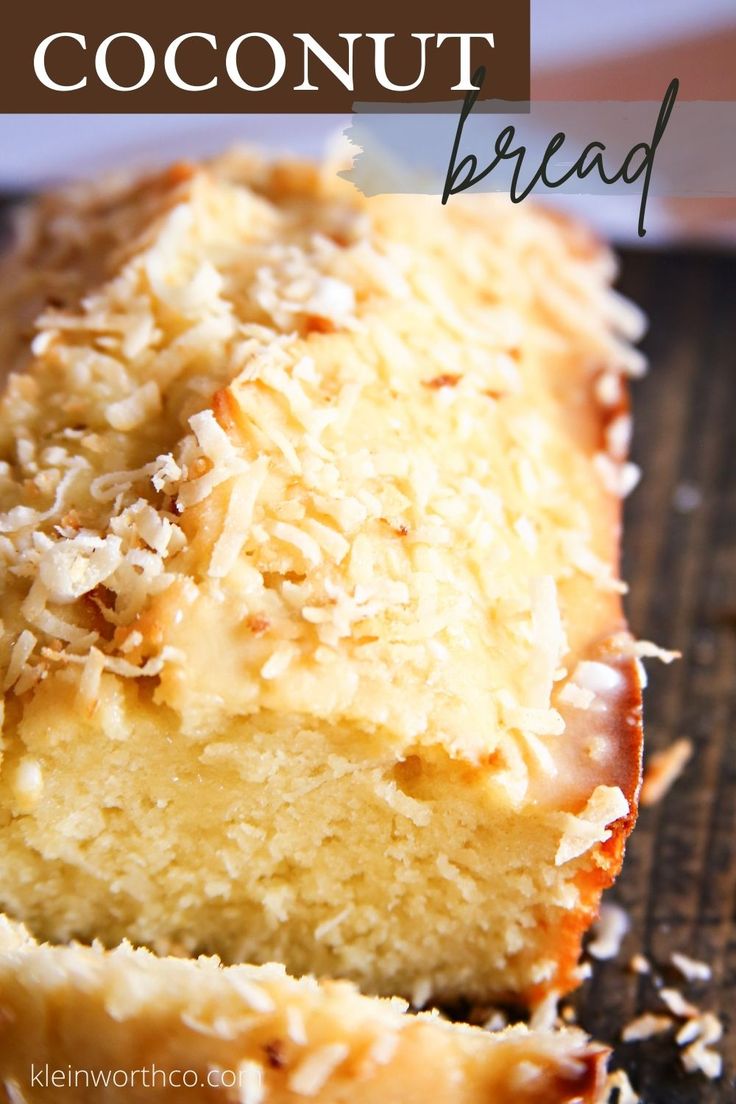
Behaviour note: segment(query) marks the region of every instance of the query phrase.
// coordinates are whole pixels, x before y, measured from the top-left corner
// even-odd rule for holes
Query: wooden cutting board
[[[680,986],[701,1008],[716,1010],[724,1021],[724,1076],[719,1082],[682,1074],[671,1037],[617,1047],[613,1061],[627,1069],[645,1104],[722,1104],[736,1101],[736,621],[736,256],[709,253],[631,252],[622,256],[621,290],[644,307],[651,323],[643,348],[650,361],[649,375],[632,387],[635,422],[633,457],[645,471],[642,483],[627,502],[624,541],[624,576],[629,581],[628,616],[635,634],[684,653],[681,661],[668,667],[649,661],[650,684],[645,696],[645,755],[683,736],[693,741],[694,755],[671,791],[658,805],[643,809],[629,845],[623,873],[610,898],[626,908],[632,928],[616,961],[599,965],[576,1001],[581,1022],[594,1035],[614,1042],[624,1024],[641,1010],[664,1011],[651,980],[628,973],[625,962],[637,950],[664,967],[676,950],[710,963],[712,981],[688,986],[666,970],[664,979]]]

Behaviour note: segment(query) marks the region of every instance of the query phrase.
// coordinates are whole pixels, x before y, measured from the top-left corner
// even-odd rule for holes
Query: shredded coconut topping
[[[456,755],[476,762],[497,750],[498,773],[521,801],[539,778],[564,780],[559,758],[566,721],[552,702],[595,709],[600,694],[576,660],[586,652],[588,629],[567,596],[579,590],[584,608],[623,589],[607,549],[597,542],[588,492],[592,460],[584,437],[578,442],[543,366],[552,360],[611,407],[621,406],[621,376],[640,372],[643,361],[627,345],[638,317],[609,291],[610,270],[599,253],[583,261],[555,220],[491,200],[427,222],[419,204],[396,200],[368,202],[314,172],[294,203],[236,160],[196,170],[173,186],[120,185],[117,203],[100,206],[95,193],[51,196],[28,214],[30,231],[6,264],[0,350],[10,372],[2,399],[3,453],[0,462],[0,569],[5,590],[0,656],[5,691],[22,697],[47,677],[78,677],[79,705],[91,712],[109,677],[156,679],[155,698],[197,727],[205,710],[231,715],[267,709],[358,716],[371,728],[394,732],[401,748],[434,732]],[[618,494],[630,481],[627,415],[589,413],[609,426],[596,466]],[[557,861],[581,854],[607,833],[595,806],[570,822]],[[425,823],[429,807],[381,779],[376,792],[400,815]],[[21,295],[49,303],[35,319],[31,340],[15,323]],[[59,261],[81,237],[100,270],[87,274]],[[202,644],[217,631],[222,659],[214,669]]]

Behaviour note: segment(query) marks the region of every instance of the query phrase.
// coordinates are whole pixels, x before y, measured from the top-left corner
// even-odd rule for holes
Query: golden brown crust
[[[579,909],[564,916],[555,930],[549,933],[550,940],[557,941],[558,969],[553,979],[545,986],[534,988],[526,996],[532,1006],[552,990],[565,994],[581,984],[579,966],[583,937],[598,915],[602,893],[612,885],[620,872],[623,862],[626,842],[635,825],[638,814],[638,797],[641,784],[643,741],[641,681],[636,661],[630,658],[621,662],[619,668],[625,677],[626,693],[617,714],[615,727],[616,755],[616,772],[611,781],[621,789],[629,804],[629,813],[613,823],[611,838],[597,845],[594,864],[581,868],[575,880],[581,897]]]

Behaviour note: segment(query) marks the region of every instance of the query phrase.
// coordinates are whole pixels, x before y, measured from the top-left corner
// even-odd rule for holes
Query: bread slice
[[[37,945],[19,926],[0,921],[0,1097],[11,1102],[161,1102],[186,1098],[186,1088],[196,1101],[233,1101],[242,1104],[298,1104],[308,1099],[324,1104],[509,1104],[559,1104],[599,1100],[606,1052],[579,1031],[531,1031],[522,1025],[496,1033],[456,1024],[431,1014],[407,1015],[404,1001],[361,997],[350,983],[294,979],[277,965],[222,967],[216,959],[157,958],[150,952],[124,945],[110,952],[98,947]]]
[[[227,962],[281,960],[291,972],[351,978],[368,992],[440,999],[538,998],[576,985],[580,937],[620,866],[624,840],[634,821],[640,770],[639,684],[621,609],[617,561],[621,495],[630,481],[623,376],[641,363],[626,341],[638,332],[639,316],[609,290],[613,261],[586,233],[530,207],[483,196],[441,206],[429,196],[364,199],[324,169],[239,156],[144,179],[53,194],[30,209],[0,281],[0,356],[13,370],[0,401],[0,548],[4,573],[2,660],[5,677],[4,753],[0,778],[0,905],[42,939],[116,942],[125,937],[163,952],[216,953]]]

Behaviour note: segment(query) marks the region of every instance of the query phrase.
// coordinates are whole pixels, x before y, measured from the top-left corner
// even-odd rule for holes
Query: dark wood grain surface
[[[683,987],[698,1006],[718,1012],[726,1030],[719,1048],[725,1060],[724,1076],[716,1082],[682,1072],[672,1037],[615,1047],[613,1063],[625,1067],[646,1104],[736,1104],[736,255],[641,250],[623,255],[620,288],[646,310],[651,324],[644,346],[651,365],[648,376],[632,388],[635,419],[634,458],[644,469],[644,481],[627,502],[623,568],[629,582],[628,615],[635,634],[684,653],[681,662],[668,667],[649,662],[650,683],[645,700],[646,751],[663,748],[682,735],[694,742],[694,757],[662,803],[642,811],[628,848],[624,872],[609,897],[625,907],[632,925],[618,959],[599,965],[574,1001],[582,1024],[595,1036],[615,1044],[623,1025],[640,1011],[663,1011],[651,978],[635,976],[625,966],[632,953],[641,952],[661,967],[665,981],[675,980],[666,968],[673,951],[682,951],[712,965],[712,981]]]
[[[736,257],[703,253],[633,252],[622,257],[621,289],[644,307],[651,321],[644,348],[651,362],[648,376],[632,388],[635,425],[633,455],[644,470],[644,479],[627,503],[623,569],[629,582],[628,615],[635,634],[684,653],[681,662],[668,667],[649,662],[650,684],[645,696],[645,747],[649,753],[685,736],[694,743],[694,757],[662,803],[643,809],[628,848],[624,871],[610,898],[626,908],[632,927],[618,960],[598,966],[577,1000],[581,1021],[594,1035],[614,1042],[627,1020],[643,1010],[664,1011],[651,980],[632,975],[624,966],[631,954],[639,950],[664,967],[675,950],[708,961],[714,973],[711,982],[683,987],[700,1007],[719,1012],[726,1030],[720,1046],[725,1061],[724,1077],[717,1083],[681,1072],[672,1038],[617,1047],[614,1061],[626,1068],[646,1104],[726,1104],[736,1100],[736,585]]]

